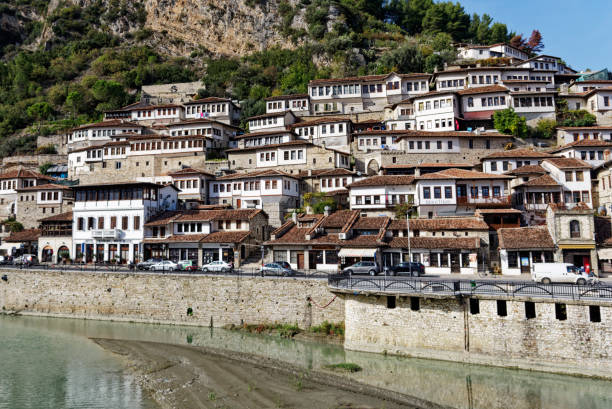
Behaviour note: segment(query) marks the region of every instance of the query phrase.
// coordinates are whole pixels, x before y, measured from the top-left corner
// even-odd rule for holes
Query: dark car
[[[149,270],[151,266],[151,265],[159,263],[164,260],[161,258],[152,258],[145,261],[141,262],[139,262],[136,266],[138,270]]]
[[[425,274],[425,267],[422,263],[418,262],[403,262],[389,268],[389,275],[399,275],[406,274],[410,275],[412,273],[413,276],[420,276]]]

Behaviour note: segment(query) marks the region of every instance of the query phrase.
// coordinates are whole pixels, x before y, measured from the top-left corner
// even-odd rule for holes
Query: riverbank
[[[309,370],[267,357],[207,347],[97,338],[92,340],[105,349],[123,357],[143,388],[149,392],[163,409],[185,408],[216,408],[225,407],[238,408],[273,407],[303,409],[316,407],[327,408],[423,408],[432,409],[445,407],[410,396],[364,384],[320,368]]]

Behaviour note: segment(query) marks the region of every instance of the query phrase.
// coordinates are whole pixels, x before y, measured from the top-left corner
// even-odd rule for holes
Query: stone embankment
[[[344,302],[339,296],[324,310],[315,304],[325,305],[335,296],[328,291],[327,280],[273,278],[216,277],[212,276],[135,273],[129,274],[119,273],[69,272],[31,270],[27,271],[5,272],[7,280],[0,281],[0,309],[5,312],[79,318],[222,327],[228,325],[290,323],[305,328],[325,322],[344,322]]]

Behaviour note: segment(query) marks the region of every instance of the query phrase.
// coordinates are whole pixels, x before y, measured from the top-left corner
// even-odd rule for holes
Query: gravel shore
[[[163,409],[220,408],[244,409],[251,408],[292,408],[296,409],[325,408],[383,408],[387,409],[402,408],[440,408],[440,406],[411,397],[360,383],[327,370],[308,370],[283,362],[268,358],[219,349],[194,346],[163,344],[159,343],[96,338],[92,340],[106,350],[124,357],[129,368],[134,371],[141,385]]]

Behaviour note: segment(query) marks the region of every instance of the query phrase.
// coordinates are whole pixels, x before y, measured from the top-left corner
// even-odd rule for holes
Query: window
[[[469,301],[470,313],[473,315],[479,314],[480,310],[479,309],[479,300],[474,298],[470,298]]]
[[[396,308],[396,296],[387,296],[386,299],[387,303],[387,307],[388,309],[392,309]]]
[[[134,216],[134,230],[139,230],[140,228],[140,216]]]
[[[502,316],[503,317],[507,316],[507,304],[506,300],[497,300],[497,312],[498,316]]]
[[[497,198],[501,196],[501,190],[499,186],[494,186],[493,189],[493,197],[495,197]]]
[[[572,181],[573,179],[573,172],[569,171],[566,171],[565,174],[565,178],[567,182]]]
[[[489,187],[487,186],[482,186],[482,197],[484,198],[488,198],[489,196]]]
[[[444,188],[445,194],[445,198],[448,199],[452,199],[452,187],[448,186]]]
[[[431,198],[431,194],[430,187],[424,187],[423,190],[423,195],[424,199],[429,199]]]
[[[434,187],[434,198],[437,199],[441,199],[441,187]]]
[[[83,217],[79,217],[78,219],[77,226],[78,224],[77,228],[79,231],[83,231],[84,229],[84,219]]]
[[[583,172],[581,171],[576,171],[576,181],[583,181],[584,179]]]
[[[580,225],[579,221],[575,220],[571,220],[573,221],[570,221],[570,237],[573,238],[577,238],[581,237],[580,226]]]
[[[511,268],[518,268],[518,256],[517,252],[508,252],[508,267]]]
[[[116,227],[116,216],[111,216],[110,219],[110,227],[111,229],[115,229]]]
[[[493,161],[492,163],[491,161],[491,171],[497,171],[497,161]]]
[[[555,303],[555,315],[556,319],[562,321],[567,320],[567,311],[566,304],[560,303]]]
[[[532,319],[536,318],[536,312],[535,303],[533,302],[525,302],[525,315],[527,319]]]
[[[598,306],[589,306],[589,311],[590,321],[593,322],[597,323],[601,322],[601,318],[600,307]]]
[[[419,311],[420,307],[420,298],[418,297],[410,297],[410,307],[412,311]]]
[[[123,230],[127,230],[128,228],[128,218],[127,216],[123,216],[122,219],[122,228]]]

